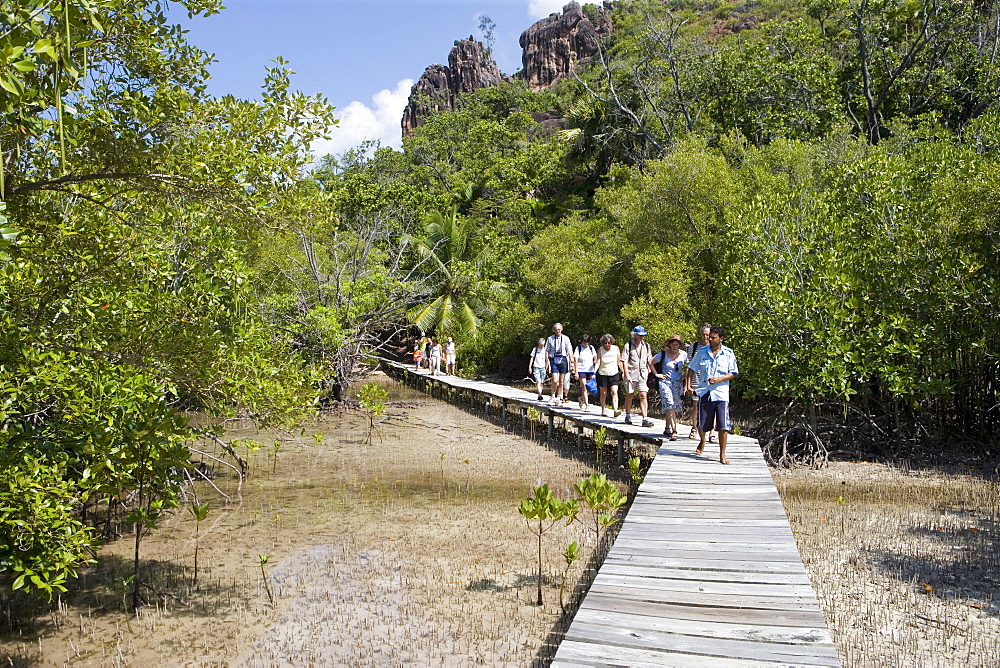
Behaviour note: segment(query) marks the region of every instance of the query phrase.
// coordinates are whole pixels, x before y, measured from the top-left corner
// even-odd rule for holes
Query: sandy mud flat
[[[984,479],[969,470],[907,470],[878,464],[836,462],[822,470],[772,470],[800,551],[845,666],[1000,666],[1000,489],[996,480]]]
[[[535,606],[537,544],[516,509],[535,483],[546,482],[563,498],[571,495],[572,483],[596,470],[568,446],[551,449],[447,404],[386,380],[392,399],[418,402],[394,407],[367,445],[368,418],[355,410],[336,413],[283,441],[245,426],[229,435],[254,439],[261,445],[249,458],[254,469],[237,500],[234,477],[220,468],[214,482],[234,499],[230,505],[206,485],[198,486],[199,501],[211,501],[212,511],[201,525],[198,583],[192,584],[195,522],[187,512],[177,512],[142,543],[144,577],[163,597],[149,591],[149,606],[136,618],[125,613],[123,579],[129,576],[131,538],[127,535],[101,549],[98,564],[83,571],[76,589],[48,607],[16,594],[5,601],[0,656],[12,665],[183,665],[187,666],[368,665],[529,665],[555,652],[550,638],[560,622],[559,591],[566,544],[575,540],[584,544],[584,554],[568,573],[567,600],[586,568],[594,543],[584,526],[559,524],[545,535],[544,607]],[[269,557],[265,569],[275,602],[270,604],[260,569],[260,554]]]
[[[13,666],[247,666],[546,665],[567,622],[558,605],[565,544],[578,539],[585,554],[567,573],[567,601],[586,572],[594,543],[582,525],[557,525],[545,538],[544,606],[536,607],[536,541],[515,509],[534,484],[545,481],[561,496],[569,496],[572,483],[594,471],[593,451],[580,456],[571,445],[549,448],[460,409],[385,380],[397,404],[367,444],[368,419],[358,411],[341,411],[290,435],[262,434],[245,424],[230,435],[258,442],[246,454],[253,472],[238,496],[233,475],[219,467],[213,480],[230,503],[205,484],[197,488],[198,501],[210,501],[213,509],[200,527],[198,581],[192,582],[196,524],[188,512],[178,511],[143,543],[143,577],[151,586],[148,605],[138,617],[126,613],[125,579],[130,575],[128,535],[102,548],[97,565],[84,569],[72,592],[47,605],[16,593],[0,597],[0,660]],[[994,666],[1000,656],[1000,616],[997,525],[1000,509],[998,485],[966,471],[909,471],[869,463],[835,463],[825,470],[772,471],[805,562],[845,666]]]

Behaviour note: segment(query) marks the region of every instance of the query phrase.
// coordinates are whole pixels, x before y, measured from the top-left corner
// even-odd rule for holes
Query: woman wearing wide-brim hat
[[[659,364],[661,371],[656,374],[660,398],[666,421],[664,433],[672,441],[677,440],[677,416],[683,409],[683,382],[684,368],[688,358],[686,352],[681,349],[683,344],[681,338],[677,335],[673,335],[663,343],[662,350],[655,355],[653,359],[654,365]]]

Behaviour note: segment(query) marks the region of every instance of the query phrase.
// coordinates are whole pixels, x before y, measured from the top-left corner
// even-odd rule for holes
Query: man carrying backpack
[[[626,388],[625,411],[625,424],[632,424],[630,413],[634,394],[638,394],[641,413],[641,427],[652,427],[653,423],[647,419],[648,403],[648,388],[647,379],[650,373],[656,373],[653,365],[651,349],[645,339],[647,332],[642,326],[636,326],[632,331],[632,339],[625,348],[623,352],[622,369]]]

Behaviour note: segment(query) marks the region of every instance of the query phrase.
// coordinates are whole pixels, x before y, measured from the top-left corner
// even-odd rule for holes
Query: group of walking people
[[[456,362],[456,345],[452,336],[448,336],[446,342],[442,345],[438,338],[422,333],[421,338],[414,348],[412,354],[415,369],[422,368],[429,369],[431,375],[442,375],[440,374],[454,375]],[[441,370],[442,360],[445,364],[445,370]]]
[[[555,323],[551,337],[539,339],[529,358],[528,372],[535,381],[539,401],[544,400],[544,379],[551,374],[551,405],[559,406],[567,402],[571,379],[576,379],[580,386],[579,409],[590,412],[590,394],[597,394],[601,415],[608,416],[606,397],[610,393],[612,417],[617,418],[623,413],[619,408],[619,387],[625,385],[624,422],[651,428],[654,423],[648,419],[648,394],[651,383],[657,386],[665,419],[664,435],[673,441],[678,439],[678,420],[683,410],[684,395],[694,398],[694,424],[689,439],[696,428],[700,439],[696,454],[703,454],[706,437],[714,431],[719,434],[720,462],[728,464],[725,452],[730,423],[729,418],[729,382],[739,373],[736,358],[731,348],[721,345],[725,334],[721,327],[704,324],[699,330],[699,338],[685,348],[680,336],[674,335],[664,341],[661,350],[654,354],[646,341],[647,331],[641,326],[634,327],[623,351],[610,333],[601,336],[599,349],[593,346],[589,334],[583,334],[575,348],[560,323]],[[638,413],[633,420],[633,407],[637,402]]]

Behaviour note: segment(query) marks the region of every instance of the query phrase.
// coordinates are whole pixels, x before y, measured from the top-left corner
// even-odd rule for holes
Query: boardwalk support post
[[[521,413],[521,429],[522,435],[527,433],[527,408],[522,405],[520,409]]]
[[[554,428],[554,414],[552,411],[548,411],[548,439],[549,441],[553,440]]]
[[[501,424],[502,428],[506,429],[507,415],[507,403],[506,399],[502,399],[501,416]]]
[[[625,461],[625,452],[628,439],[623,435],[618,438],[617,453],[617,460],[618,464],[623,465]]]
[[[582,449],[583,445],[584,435],[583,437],[584,430],[582,425],[577,425],[577,449]]]

